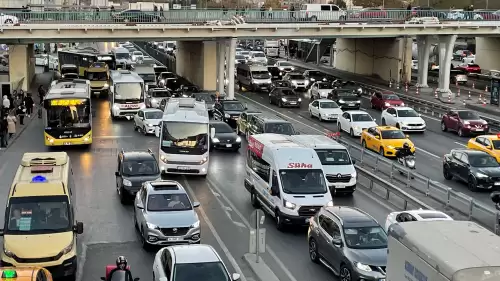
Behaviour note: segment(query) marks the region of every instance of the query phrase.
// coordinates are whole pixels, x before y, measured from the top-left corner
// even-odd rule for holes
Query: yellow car
[[[496,135],[484,135],[473,138],[468,141],[467,147],[470,149],[478,150],[483,151],[487,153],[492,156],[500,163],[500,134]]]
[[[403,131],[395,127],[389,126],[376,126],[378,127],[373,127],[363,130],[361,136],[361,142],[363,147],[374,151],[384,156],[389,157],[395,157],[397,148],[403,147],[404,143],[408,143],[413,153],[415,152],[415,147],[413,143],[409,140],[408,136],[403,133]]]

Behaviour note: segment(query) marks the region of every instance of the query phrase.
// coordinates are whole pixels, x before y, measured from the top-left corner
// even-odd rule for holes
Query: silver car
[[[162,88],[153,88],[155,89],[150,89],[147,94],[146,97],[145,103],[148,108],[159,108],[160,102],[164,99],[169,99],[172,95],[172,94],[169,90]]]
[[[139,191],[136,195],[134,205],[134,223],[136,228],[139,232],[142,246],[146,249],[154,245],[159,246],[185,244],[200,244],[200,221],[196,212],[195,208],[199,207],[199,202],[192,202],[183,186],[179,183],[175,181],[167,181],[159,180],[153,181],[145,182]]]
[[[288,81],[292,84],[293,89],[298,90],[306,91],[309,85],[310,81],[304,77],[302,73],[287,73],[283,78],[283,80]]]

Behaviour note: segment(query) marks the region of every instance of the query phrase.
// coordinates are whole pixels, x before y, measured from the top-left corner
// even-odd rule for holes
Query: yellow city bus
[[[85,78],[85,74],[92,65],[97,62],[102,62],[107,64],[109,69],[113,70],[116,69],[116,63],[115,56],[111,54],[101,54],[96,50],[95,52],[89,49],[85,49],[81,50],[75,49],[76,50],[60,51],[58,52],[59,66],[66,64],[72,64],[78,66],[78,73],[80,77]]]
[[[44,99],[43,108],[44,137],[45,145],[51,147],[56,146],[79,145],[85,145],[90,146],[92,142],[92,113],[91,104],[90,81],[81,79],[75,79],[73,80],[62,80],[54,81]]]

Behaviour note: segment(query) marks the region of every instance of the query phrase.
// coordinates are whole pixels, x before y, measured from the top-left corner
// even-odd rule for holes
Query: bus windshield
[[[208,125],[199,123],[173,122],[163,122],[161,141],[161,150],[166,153],[177,154],[183,154],[200,155],[205,153],[208,149]]]
[[[21,235],[29,235],[55,233],[70,231],[72,227],[72,218],[70,217],[68,197],[63,195],[57,196],[44,196],[22,197],[15,197],[10,199],[8,208],[6,212],[8,219],[5,223],[6,234]]]
[[[88,72],[87,76],[90,81],[107,81],[108,77],[107,72]]]
[[[79,102],[67,103],[66,104],[66,100],[49,100],[48,106],[46,107],[47,115],[47,127],[54,128],[83,128],[90,127],[90,99],[82,99],[80,100],[70,100],[73,101],[77,101]]]
[[[139,75],[144,81],[145,82],[154,82],[156,81],[156,77],[154,73],[149,73],[151,74],[139,74]]]
[[[119,52],[121,53],[116,53],[115,55],[116,59],[130,59],[130,53],[128,52]]]
[[[144,97],[143,98],[143,94],[142,85],[139,83],[117,83],[119,84],[115,84],[115,93],[114,98],[115,102],[128,101],[142,101]]]

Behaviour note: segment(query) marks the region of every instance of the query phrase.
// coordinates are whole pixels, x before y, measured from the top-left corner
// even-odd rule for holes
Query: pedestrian
[[[113,4],[110,8],[110,9],[112,13],[115,12],[115,8]]]
[[[3,99],[2,104],[4,109],[9,110],[11,106],[11,103],[7,95],[3,95]]]
[[[16,114],[18,115],[19,119],[20,125],[24,125],[24,118],[26,113],[26,109],[24,105],[24,99],[21,97],[19,97],[18,100],[18,105],[16,108]]]
[[[9,115],[7,117],[8,129],[9,139],[11,139],[16,132],[16,127],[17,119],[15,115],[15,111],[10,111]]]
[[[227,14],[228,9],[225,7],[225,5],[222,6],[223,14],[225,17]]]
[[[42,103],[45,96],[46,92],[43,86],[44,85],[40,85],[38,89],[38,94],[40,101],[40,103]]]
[[[268,10],[269,11],[268,15],[270,16],[268,17],[272,19],[273,18],[272,7],[270,6]]]
[[[291,19],[292,18],[296,19],[295,18],[295,6],[293,5],[291,5],[290,12]]]
[[[6,148],[8,144],[8,129],[7,116],[6,114],[2,114],[2,116],[0,120],[0,147],[2,147]]]
[[[261,13],[261,18],[265,18],[265,12],[266,8],[264,4],[263,4],[260,9]]]
[[[31,98],[31,93],[28,93],[24,100],[24,104],[26,109],[26,114],[29,119],[32,113],[33,113],[34,101],[32,97]]]

